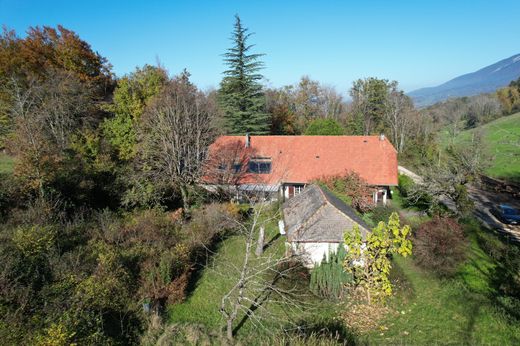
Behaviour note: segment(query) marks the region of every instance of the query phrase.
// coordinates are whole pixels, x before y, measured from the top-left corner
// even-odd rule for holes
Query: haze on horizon
[[[269,86],[277,87],[296,83],[304,74],[336,88],[345,95],[353,80],[370,76],[397,80],[405,91],[437,85],[462,74],[474,71],[520,52],[517,46],[517,16],[520,11],[520,2],[507,0],[491,1],[433,1],[417,4],[412,1],[325,1],[289,1],[281,3],[277,1],[186,1],[166,2],[118,1],[107,3],[98,0],[86,2],[58,1],[28,1],[0,0],[0,23],[23,36],[28,27],[60,24],[76,32],[113,65],[113,71],[119,76],[131,72],[135,67],[160,62],[174,75],[187,67],[194,82],[202,88],[218,87],[224,68],[222,55],[230,45],[229,37],[233,27],[234,15],[238,13],[247,27],[254,33],[249,42],[256,45],[253,52],[264,53],[265,68],[262,72]]]

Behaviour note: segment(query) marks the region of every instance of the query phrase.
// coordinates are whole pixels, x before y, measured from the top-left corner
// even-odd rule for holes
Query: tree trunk
[[[189,206],[189,199],[188,192],[186,186],[182,185],[180,187],[181,195],[183,206],[184,211],[187,212],[188,212]]]
[[[232,324],[233,320],[230,318],[228,318],[227,322],[226,335],[228,340],[231,341],[233,340],[233,328]]]
[[[263,250],[265,237],[265,230],[263,226],[261,226],[259,231],[259,235],[258,239],[257,246],[255,253],[256,256],[260,256],[263,254]]]

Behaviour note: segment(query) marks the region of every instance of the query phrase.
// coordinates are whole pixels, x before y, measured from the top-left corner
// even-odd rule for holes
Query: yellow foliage
[[[70,342],[72,338],[75,334],[74,332],[69,332],[63,324],[59,324],[53,323],[50,327],[45,330],[45,334],[41,335],[36,338],[35,343],[38,346],[75,346],[78,344]]]
[[[384,300],[384,298],[392,294],[392,285],[389,278],[391,268],[390,255],[396,253],[406,257],[412,253],[412,243],[408,238],[410,234],[410,227],[407,225],[401,228],[398,213],[392,213],[387,224],[380,222],[367,236],[365,241],[363,241],[359,228],[356,224],[351,232],[347,232],[344,237],[347,250],[344,265],[345,271],[353,275],[355,285],[361,287],[366,291],[369,304],[372,299],[377,300]]]
[[[33,226],[28,228],[19,228],[14,234],[12,239],[17,248],[27,257],[37,257],[49,251],[53,245],[56,235],[56,231],[52,227],[44,226]]]

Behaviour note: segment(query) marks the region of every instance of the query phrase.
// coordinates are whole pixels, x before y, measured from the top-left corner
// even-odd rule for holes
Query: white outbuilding
[[[324,256],[328,256],[330,252],[335,252],[340,244],[343,244],[345,232],[353,230],[354,225],[358,225],[362,236],[364,240],[370,229],[352,208],[335,196],[326,188],[315,185],[309,185],[303,192],[286,201],[283,205],[283,226],[286,237],[286,242],[288,250],[302,257],[307,267],[312,267],[321,262]]]

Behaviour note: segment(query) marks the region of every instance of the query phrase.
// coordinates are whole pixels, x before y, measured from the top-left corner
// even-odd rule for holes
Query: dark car
[[[492,213],[499,219],[504,223],[509,224],[520,224],[520,212],[516,209],[508,205],[504,204],[500,204],[499,206],[492,209]]]

